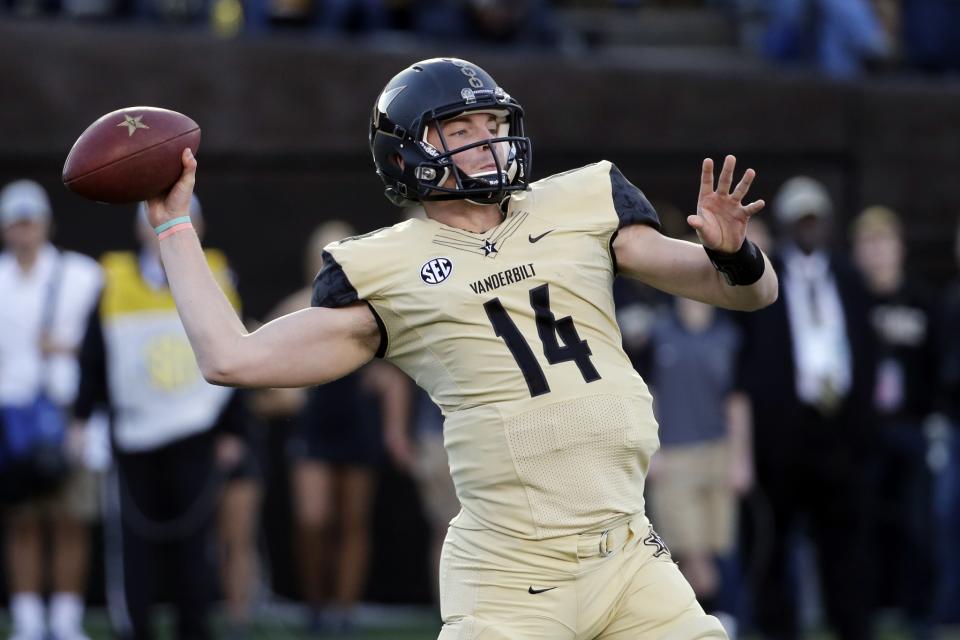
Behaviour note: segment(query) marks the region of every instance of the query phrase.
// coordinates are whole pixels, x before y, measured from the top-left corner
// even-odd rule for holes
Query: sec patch
[[[453,265],[450,259],[443,257],[437,257],[428,261],[421,267],[420,274],[421,279],[427,284],[432,285],[439,284],[447,279],[452,273]]]

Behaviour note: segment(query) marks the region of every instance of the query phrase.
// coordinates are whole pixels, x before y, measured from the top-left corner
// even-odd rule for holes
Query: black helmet
[[[374,104],[370,125],[369,142],[378,174],[386,185],[385,196],[397,205],[406,205],[416,201],[467,199],[484,204],[499,203],[512,191],[524,190],[529,180],[532,151],[530,140],[524,134],[522,108],[513,98],[499,87],[488,73],[470,62],[452,58],[435,58],[413,64],[390,80]],[[426,141],[427,127],[432,123],[470,112],[490,112],[501,122],[497,137],[452,149],[448,148],[441,129],[437,127],[443,149],[438,149]],[[489,148],[497,169],[488,173],[467,175],[458,169],[452,158],[453,154],[479,146]],[[507,156],[505,162],[494,152],[496,142],[507,146]],[[452,174],[456,186],[442,186]]]

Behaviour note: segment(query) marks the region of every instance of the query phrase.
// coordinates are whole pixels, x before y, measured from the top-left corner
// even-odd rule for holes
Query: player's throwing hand
[[[148,210],[148,220],[151,226],[155,228],[160,225],[177,217],[189,215],[190,204],[194,186],[197,165],[197,161],[190,149],[186,148],[182,153],[181,159],[183,164],[183,171],[179,179],[167,193],[147,200]]]
[[[688,216],[687,222],[696,232],[705,248],[728,253],[734,253],[739,250],[746,236],[746,226],[749,218],[762,210],[765,205],[764,200],[758,200],[746,205],[742,203],[757,172],[748,168],[734,190],[730,192],[736,161],[735,156],[729,155],[725,158],[716,189],[714,189],[713,162],[709,157],[703,163],[697,209],[697,214]]]

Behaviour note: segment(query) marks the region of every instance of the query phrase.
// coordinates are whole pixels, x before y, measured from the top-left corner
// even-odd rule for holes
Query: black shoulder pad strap
[[[339,308],[359,301],[358,293],[343,271],[342,267],[328,251],[322,252],[323,266],[314,281],[311,305],[316,307]],[[370,303],[366,302],[377,323],[380,335],[380,344],[375,355],[379,358],[383,357],[387,348],[387,334],[385,324],[375,309]]]
[[[619,219],[618,228],[634,224],[646,224],[659,230],[661,225],[657,213],[645,196],[642,191],[627,180],[615,165],[611,165],[610,176],[613,201]]]
[[[329,252],[322,251],[323,266],[314,281],[311,305],[317,307],[338,308],[356,302],[358,298],[358,293],[345,274],[341,266]]]

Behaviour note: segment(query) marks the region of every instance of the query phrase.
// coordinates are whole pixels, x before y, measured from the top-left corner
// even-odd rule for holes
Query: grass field
[[[361,613],[359,626],[355,632],[346,636],[335,634],[307,634],[301,625],[302,615],[297,607],[269,606],[262,612],[244,640],[299,640],[304,639],[331,640],[335,638],[354,640],[435,640],[439,629],[437,613],[431,609],[411,607],[364,607]],[[94,609],[88,612],[86,619],[86,629],[92,640],[107,640],[113,637],[106,612],[101,609]],[[891,618],[882,618],[879,623],[876,636],[877,640],[909,640],[910,635]],[[157,616],[158,633],[157,640],[175,640],[172,614],[164,608]],[[960,627],[942,628],[936,636],[937,640],[960,640]],[[215,625],[217,637],[232,640],[218,615]],[[806,640],[833,640],[834,636],[825,632],[815,632],[805,635]],[[0,638],[9,635],[9,620],[5,612],[0,617]],[[757,640],[749,636],[741,636],[740,640]]]
[[[350,640],[435,640],[440,626],[438,615],[435,611],[426,608],[404,607],[364,607],[359,616],[360,621],[355,632],[348,636]],[[307,634],[302,625],[303,616],[299,607],[269,606],[261,612],[243,640],[298,640],[312,638],[327,640],[342,636],[333,634]],[[90,609],[85,618],[85,629],[92,640],[107,640],[113,638],[107,612],[102,609]],[[170,609],[161,607],[156,617],[157,640],[176,640],[173,615]],[[216,637],[226,640],[230,638],[222,617],[217,615],[214,624]],[[9,612],[3,611],[0,615],[0,638],[8,637],[10,630]]]

